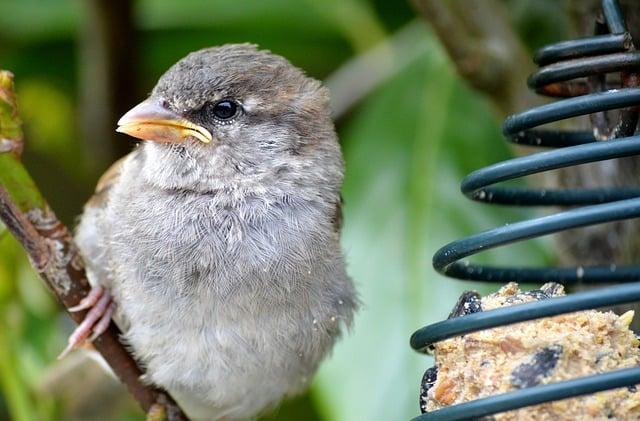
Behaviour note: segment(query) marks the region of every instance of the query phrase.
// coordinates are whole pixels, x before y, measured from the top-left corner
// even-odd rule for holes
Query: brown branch
[[[503,117],[517,109],[521,109],[537,102],[535,95],[529,92],[525,82],[528,75],[533,69],[533,63],[528,52],[514,31],[503,3],[496,0],[411,0],[416,9],[422,17],[432,28],[448,52],[460,75],[474,87],[489,97]]]
[[[78,304],[82,298],[86,296],[90,289],[86,276],[84,263],[68,229],[60,222],[42,197],[14,151],[21,148],[9,148],[8,152],[0,153],[0,219],[21,244],[29,256],[34,267],[57,298],[67,309]],[[168,420],[187,420],[186,416],[166,392],[141,383],[142,372],[119,339],[122,332],[112,323],[107,331],[92,342],[95,347],[146,413],[150,411],[157,417],[158,408],[162,408],[166,413]],[[12,76],[9,72],[0,71],[0,139],[13,144],[22,143],[22,135],[16,110]],[[80,323],[87,312],[68,313],[76,323]]]
[[[39,274],[46,268],[51,256],[50,251],[39,235],[36,229],[11,200],[7,191],[0,185],[0,219],[14,236],[20,242],[30,258],[33,266]]]

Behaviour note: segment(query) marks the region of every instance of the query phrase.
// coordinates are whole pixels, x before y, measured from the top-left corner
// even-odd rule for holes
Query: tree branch
[[[527,107],[538,102],[535,95],[528,90],[525,82],[528,75],[534,68],[529,54],[514,31],[503,3],[496,0],[411,0],[416,9],[425,21],[430,25],[445,47],[459,72],[472,86],[487,95],[497,107],[501,115],[505,116],[515,110]]]
[[[57,298],[67,309],[77,304],[91,289],[86,277],[85,267],[68,229],[58,220],[41,195],[35,184],[20,161],[23,141],[13,88],[13,75],[9,72],[0,70],[0,218],[28,253],[33,266]],[[187,420],[187,418],[170,396],[164,392],[142,383],[140,379],[142,372],[132,357],[119,340],[120,330],[112,323],[107,331],[98,337],[93,344],[146,413],[153,412],[156,418],[158,408],[163,408],[168,420]],[[80,323],[87,312],[68,313],[76,323]]]

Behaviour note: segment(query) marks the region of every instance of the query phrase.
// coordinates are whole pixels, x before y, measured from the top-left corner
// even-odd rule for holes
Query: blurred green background
[[[141,100],[166,68],[192,50],[229,42],[254,42],[287,58],[332,88],[337,126],[346,160],[344,247],[351,275],[357,284],[364,304],[351,333],[344,337],[320,371],[309,394],[284,404],[269,420],[404,420],[417,414],[419,382],[432,358],[414,353],[408,345],[409,336],[418,327],[445,318],[463,289],[495,289],[442,278],[431,269],[431,256],[440,246],[462,236],[530,216],[528,210],[499,208],[472,203],[459,194],[459,181],[470,171],[513,155],[501,138],[499,121],[489,103],[460,80],[439,42],[405,0],[141,0],[131,2],[130,32],[125,14],[114,13],[106,22],[126,34],[125,45],[104,61],[100,54],[100,6],[110,2],[74,0],[0,0],[0,67],[15,72],[20,111],[26,132],[25,162],[59,217],[72,227],[98,177],[110,162],[133,146],[131,139],[114,133],[116,115]],[[34,273],[20,248],[7,233],[0,238],[0,420],[145,419],[123,389],[80,352],[56,362],[73,325]],[[514,0],[505,2],[520,36],[530,49],[565,36],[560,15],[561,1]],[[537,241],[486,253],[478,258],[484,262],[532,265],[550,263],[547,244]],[[113,87],[104,82],[114,71],[129,85]],[[128,1],[114,0],[116,10]]]

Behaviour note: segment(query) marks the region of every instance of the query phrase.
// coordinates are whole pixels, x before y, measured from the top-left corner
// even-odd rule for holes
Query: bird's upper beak
[[[151,99],[147,99],[130,110],[119,119],[117,131],[144,140],[171,143],[179,143],[190,137],[194,138],[204,143],[209,143],[213,138],[210,132],[202,126],[193,123],[189,121],[163,106],[156,101]]]

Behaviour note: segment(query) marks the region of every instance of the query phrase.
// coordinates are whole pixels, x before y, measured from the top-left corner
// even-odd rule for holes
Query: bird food
[[[588,310],[479,331],[436,343],[434,347],[435,365],[425,371],[420,390],[420,406],[423,413],[452,405],[521,389],[609,371],[637,366],[640,362],[639,340],[629,328],[634,314],[632,310],[619,316],[610,311]],[[483,418],[483,420],[507,421],[546,420],[598,420],[603,419],[640,420],[640,392],[632,386],[563,400],[536,405]],[[464,292],[448,318],[463,317],[468,314],[564,295],[564,288],[558,283],[547,283],[537,290],[522,292],[516,283],[509,283],[495,293],[482,298],[475,292]]]

